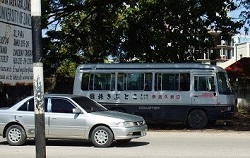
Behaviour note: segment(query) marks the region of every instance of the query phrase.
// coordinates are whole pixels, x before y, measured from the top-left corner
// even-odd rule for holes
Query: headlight
[[[124,123],[126,127],[130,127],[134,126],[134,122],[128,121],[126,122],[124,122]]]
[[[128,121],[124,121],[126,122],[120,122],[114,123],[114,126],[121,127],[130,127],[134,126],[134,122]]]

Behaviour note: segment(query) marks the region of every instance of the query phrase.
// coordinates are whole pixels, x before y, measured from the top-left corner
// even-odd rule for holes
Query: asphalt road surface
[[[109,148],[95,148],[89,141],[61,140],[48,140],[46,143],[46,158],[250,158],[250,131],[241,132],[223,131],[202,131],[196,130],[194,131],[149,131],[146,137],[132,140],[130,143],[123,145],[115,143]],[[29,141],[23,146],[9,146],[5,139],[0,138],[0,158],[36,158],[35,147],[35,143],[33,140]]]

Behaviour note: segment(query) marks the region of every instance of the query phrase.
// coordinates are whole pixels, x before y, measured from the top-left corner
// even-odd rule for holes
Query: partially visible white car
[[[86,97],[67,94],[49,94],[44,96],[45,106],[45,133],[46,139],[84,139],[91,140],[94,146],[99,147],[108,147],[115,141],[122,143],[126,143],[135,138],[145,136],[148,128],[143,118],[139,116],[108,110],[98,103]],[[23,145],[28,138],[35,138],[34,107],[34,100],[33,96],[29,96],[9,108],[0,108],[0,135],[8,140],[6,141],[11,145]]]

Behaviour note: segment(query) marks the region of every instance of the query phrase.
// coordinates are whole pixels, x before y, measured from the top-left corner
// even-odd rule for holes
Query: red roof
[[[230,78],[245,77],[250,77],[250,58],[246,57],[245,57],[243,58],[242,58],[226,68],[224,69],[227,71],[228,75]]]

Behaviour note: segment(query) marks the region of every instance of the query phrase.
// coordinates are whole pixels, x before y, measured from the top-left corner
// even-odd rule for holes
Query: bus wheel
[[[207,124],[208,123],[208,119],[206,113],[202,110],[194,110],[190,112],[188,116],[188,120],[187,120],[190,127],[194,129],[200,129],[204,128]]]

